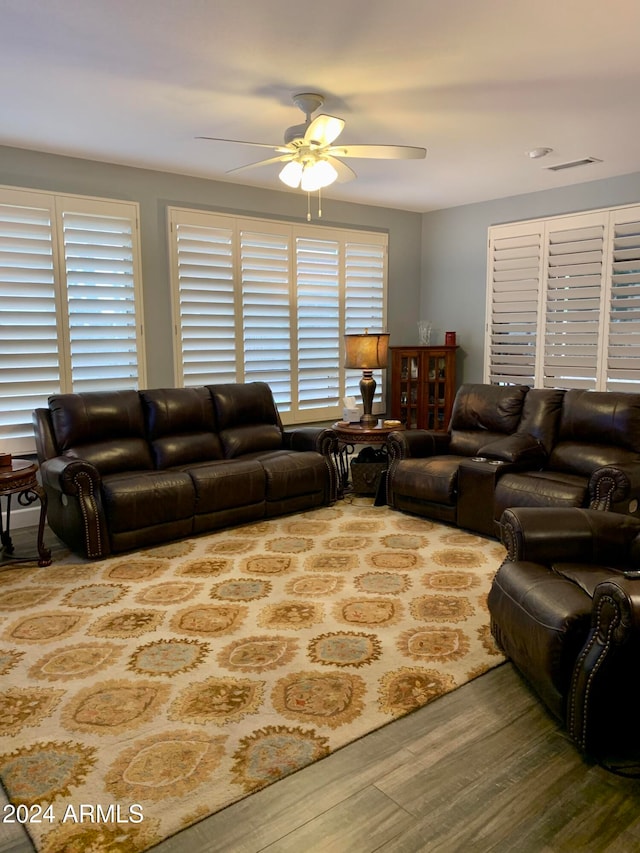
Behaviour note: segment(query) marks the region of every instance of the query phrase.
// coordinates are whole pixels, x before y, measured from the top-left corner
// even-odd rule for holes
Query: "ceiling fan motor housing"
[[[295,105],[305,113],[306,121],[302,124],[291,126],[285,131],[284,138],[285,144],[289,144],[294,143],[299,140],[302,141],[304,137],[311,120],[311,114],[324,104],[324,97],[316,93],[299,93],[292,96]]]
[[[302,143],[309,124],[308,122],[301,124],[292,126],[286,129],[284,135],[284,140],[285,144],[289,144],[298,142]]]

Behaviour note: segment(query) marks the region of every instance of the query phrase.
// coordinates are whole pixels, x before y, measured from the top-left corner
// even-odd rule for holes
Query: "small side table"
[[[347,487],[349,478],[348,455],[353,452],[355,444],[380,445],[385,445],[389,434],[395,431],[405,429],[404,425],[384,426],[380,419],[374,427],[366,427],[358,422],[346,424],[342,422],[337,422],[331,425],[337,436],[338,444],[336,455],[336,463],[339,475],[341,490],[340,497],[342,497]]]
[[[50,565],[52,561],[50,549],[46,548],[43,541],[47,507],[47,497],[36,476],[38,468],[37,464],[23,459],[12,459],[11,464],[0,468],[0,538],[3,553],[9,556],[9,561],[22,561],[30,559],[13,557],[14,549],[10,534],[11,503],[13,495],[17,495],[18,503],[24,507],[31,505],[35,500],[40,500],[40,514],[37,538],[38,566],[43,567]],[[2,497],[6,497],[6,527],[2,521]]]

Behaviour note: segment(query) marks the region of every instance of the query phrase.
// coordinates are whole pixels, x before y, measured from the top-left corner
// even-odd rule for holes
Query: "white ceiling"
[[[277,164],[231,177],[225,171],[270,156],[265,149],[196,140],[199,134],[281,145],[284,129],[305,119],[291,99],[294,92],[317,91],[327,96],[322,111],[347,120],[339,142],[414,145],[429,149],[425,161],[349,160],[359,179],[327,189],[325,197],[418,211],[432,210],[640,171],[640,2],[634,0],[350,0],[0,0],[0,144],[280,189]],[[590,156],[602,162],[554,174],[543,167]],[[524,152],[540,146],[552,147],[554,152],[542,160],[531,160]]]

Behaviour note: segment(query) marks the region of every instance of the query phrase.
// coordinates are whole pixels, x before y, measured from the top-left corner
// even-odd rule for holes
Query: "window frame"
[[[281,404],[276,388],[274,394],[284,424],[320,422],[342,418],[345,396],[359,396],[360,371],[346,370],[343,365],[343,336],[344,332],[385,331],[387,323],[388,286],[388,233],[381,231],[370,231],[206,211],[173,206],[167,210],[169,243],[175,384],[179,387],[189,384],[207,384],[215,382],[248,381],[254,378],[246,368],[245,359],[243,308],[242,234],[272,234],[286,239],[287,251],[281,262],[288,277],[289,316],[287,329],[291,350],[291,400]],[[182,305],[193,295],[193,305],[198,306],[197,292],[207,275],[200,278],[196,249],[192,255],[180,246],[180,228],[188,238],[189,229],[202,229],[203,254],[210,248],[204,244],[207,229],[217,233],[219,240],[212,240],[210,281],[221,280],[220,293],[227,289],[226,303],[234,306],[233,369],[219,376],[195,371],[192,381],[185,370],[186,358],[190,357],[189,342],[183,338],[183,309],[185,318],[189,310]],[[321,300],[330,302],[334,297],[335,326],[333,355],[326,354],[327,361],[333,358],[332,371],[333,391],[328,405],[313,405],[314,383],[323,381],[314,376],[314,367],[308,363],[308,372],[304,374],[304,343],[298,330],[303,300],[300,290],[306,288],[308,324],[310,283],[319,269]],[[357,276],[366,280],[368,274],[376,284],[371,286],[370,306],[363,300],[359,309],[347,305],[347,293],[351,294],[352,305],[358,303]],[[386,387],[380,370],[373,373],[378,384],[373,412],[383,413]],[[336,246],[336,256],[323,268],[322,258],[311,258],[314,244],[319,254],[330,251],[330,243]],[[358,270],[358,255],[353,246],[362,246],[366,257]],[[216,301],[203,294],[200,304],[206,307]],[[325,321],[331,309],[325,307],[319,315]],[[228,340],[232,326],[228,319],[224,330]],[[331,329],[323,329],[323,336],[331,338]],[[195,282],[190,292],[188,281],[192,275]],[[299,266],[305,253],[304,275]],[[374,320],[365,324],[367,310]],[[304,393],[297,386],[307,380]],[[211,340],[203,340],[202,347],[211,346]],[[228,289],[230,281],[233,287],[233,300]],[[319,404],[322,391],[320,387],[317,391]],[[336,274],[335,284],[331,274],[332,268]],[[311,401],[306,406],[305,393]],[[183,289],[181,280],[187,282]]]
[[[640,205],[634,204],[490,226],[488,230],[484,372],[484,382],[496,384],[527,384],[538,387],[640,392]]]
[[[7,261],[5,277],[0,285],[6,293],[11,293],[13,316],[6,316],[5,348],[0,353],[0,360],[15,378],[27,370],[34,389],[24,393],[18,378],[0,383],[3,399],[0,408],[0,440],[4,450],[15,455],[32,455],[36,452],[30,415],[34,408],[46,405],[48,395],[79,390],[99,390],[108,386],[109,378],[90,375],[95,358],[90,353],[101,353],[98,345],[92,349],[91,336],[76,335],[75,345],[72,317],[83,317],[84,311],[73,311],[72,304],[86,308],[86,288],[106,274],[100,267],[121,264],[117,276],[95,301],[115,298],[116,288],[126,282],[111,310],[104,311],[105,316],[125,316],[121,327],[125,332],[120,357],[110,365],[107,358],[93,367],[97,372],[124,365],[122,351],[135,353],[129,360],[129,369],[135,371],[135,381],[129,384],[121,377],[111,381],[122,387],[146,387],[139,205],[135,202],[5,186],[0,186],[0,208],[17,208],[14,219],[0,216],[0,223],[8,231],[4,239],[0,233],[0,257]],[[11,222],[18,222],[18,209],[41,213],[49,220],[42,232],[41,252],[26,245],[31,242],[23,233],[13,239],[9,234]],[[42,358],[31,366],[20,365],[21,356],[28,352],[9,331],[17,326],[28,334],[27,342],[34,341],[33,356]],[[45,371],[43,350],[37,333],[39,318],[49,318],[56,332],[48,337],[49,347],[46,351],[49,367]],[[64,224],[64,216],[86,217],[86,229],[74,229],[73,250],[70,231]],[[33,270],[46,272],[44,307],[34,290],[38,289]],[[122,256],[107,259],[109,237],[99,235],[128,234],[130,246],[113,237],[114,254]],[[86,242],[87,247],[94,243],[96,266],[91,268],[79,248]],[[90,223],[110,219],[121,225],[120,229],[94,228]],[[69,300],[74,288],[85,291],[79,300]],[[112,309],[125,304],[131,309],[121,312]],[[25,286],[24,301],[22,305],[19,292]],[[111,297],[105,296],[108,289],[114,292]],[[38,258],[42,259],[42,267],[37,267]],[[106,333],[102,340],[113,340]],[[128,266],[123,268],[125,253]],[[111,351],[117,355],[118,344]],[[94,338],[99,345],[100,334]]]

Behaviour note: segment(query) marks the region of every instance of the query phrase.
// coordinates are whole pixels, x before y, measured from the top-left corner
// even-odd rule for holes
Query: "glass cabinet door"
[[[444,346],[435,347],[423,346],[414,348],[408,347],[392,347],[392,378],[391,417],[400,420],[407,429],[424,428],[435,430],[444,430],[448,428],[455,391],[455,370],[456,346]]]
[[[418,394],[419,372],[419,360],[417,354],[401,355],[400,362],[400,410],[399,419],[409,428],[416,428],[418,423]]]

